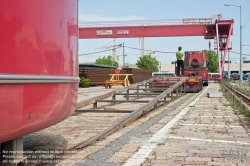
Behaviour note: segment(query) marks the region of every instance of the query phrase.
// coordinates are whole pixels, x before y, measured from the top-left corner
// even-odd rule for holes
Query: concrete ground
[[[201,94],[188,94],[167,105],[163,106],[123,128],[101,140],[83,149],[78,150],[78,153],[56,164],[60,166],[81,165],[121,166],[119,165],[132,166],[136,165],[147,166],[186,165],[250,165],[250,141],[248,132],[239,121],[238,116],[229,104],[224,97],[220,98],[209,98],[206,93],[213,92],[220,92],[220,85],[215,83],[208,86]],[[86,140],[92,136],[87,133],[92,132],[93,127],[89,126],[91,119],[93,122],[104,115],[100,114],[96,117],[91,117],[91,114],[87,113],[89,116],[84,121],[89,123],[79,123],[79,116],[73,116],[67,119],[70,123],[62,122],[65,128],[61,131],[56,131],[56,125],[49,129],[44,129],[49,133],[63,137],[65,144],[58,145],[67,149],[81,140]],[[106,89],[103,87],[93,87],[95,88],[79,89],[78,102],[105,93],[121,87],[115,87],[111,89]],[[173,109],[165,114],[156,121],[145,127],[145,125],[168,109]],[[112,124],[117,117],[111,117],[110,122],[106,125],[102,126],[101,130]],[[52,139],[58,144],[64,143],[56,139]],[[73,132],[69,135],[65,134],[60,135],[59,133],[66,133]],[[41,139],[41,135],[37,134],[37,139]],[[134,134],[127,135],[133,130]],[[144,130],[140,129],[144,124]],[[28,141],[32,144],[32,138]],[[98,131],[100,131],[100,127],[97,127]],[[72,134],[77,131],[77,135]],[[53,150],[58,146],[53,146]],[[178,102],[183,99],[182,103]],[[45,146],[43,141],[42,146]]]
[[[129,131],[140,127],[141,124],[145,123],[157,115],[157,113],[153,112],[147,116],[140,119],[130,125],[101,141],[79,152],[77,157],[73,155],[71,159],[80,160],[82,163],[72,163],[72,165],[87,165],[92,163],[94,165],[104,165],[117,166],[121,165],[130,166],[140,165],[142,166],[191,165],[243,165],[247,166],[250,165],[250,139],[247,131],[239,122],[238,116],[234,112],[224,97],[220,98],[209,98],[206,93],[213,92],[219,92],[220,88],[219,84],[212,84],[198,96],[188,94],[188,100],[179,106],[171,105],[162,109],[172,107],[176,107],[171,113],[164,117],[159,121],[151,126],[139,136],[129,138],[130,140],[125,143],[114,152],[110,152],[109,156],[103,159],[102,163],[96,164],[95,162],[99,158],[94,158],[93,154],[97,154],[107,147],[113,146],[111,142],[119,139]],[[63,165],[62,163],[57,165]]]
[[[224,97],[220,98],[208,98],[206,93],[213,92],[219,92],[220,90],[219,84],[211,84],[207,91],[201,95],[200,99],[181,117],[176,121],[168,132],[163,134],[167,138],[156,146],[142,164],[145,165],[158,165],[156,166],[165,165],[212,165],[250,165],[250,144],[249,133],[240,124],[237,116]],[[124,165],[133,165],[132,162],[128,163]]]

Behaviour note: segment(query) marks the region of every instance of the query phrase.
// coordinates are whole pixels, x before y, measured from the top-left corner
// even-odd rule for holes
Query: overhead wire
[[[144,49],[137,48],[128,46],[124,46],[124,47],[132,49],[139,50],[149,51],[161,53],[174,53],[174,54],[177,52],[169,52],[159,51],[155,51]],[[113,50],[113,48],[111,49],[107,49],[103,51],[94,52],[90,53],[80,54],[79,56],[89,55],[94,54],[105,52]],[[240,54],[240,53],[232,51],[228,51],[230,52],[238,54]],[[249,54],[241,54],[243,55],[250,56]],[[116,47],[116,49],[120,49],[122,47]]]
[[[246,24],[244,24],[246,25],[241,28],[244,28],[246,26],[247,26],[248,22],[249,22],[250,18],[249,18]]]
[[[107,52],[108,51],[113,50],[113,48],[111,49],[107,49],[103,51],[101,51],[89,53],[81,54],[77,56],[79,56],[88,55],[95,54],[103,52]],[[116,47],[116,49],[119,49],[121,47]]]
[[[137,48],[126,46],[124,46],[124,47],[132,49],[140,50],[149,51],[163,53],[177,53],[175,52],[169,52],[159,51],[155,51],[143,49]]]
[[[243,37],[248,40],[250,40],[250,38],[246,37],[242,35],[242,37]]]
[[[240,53],[232,51],[228,51],[236,54],[240,54]],[[249,54],[241,54],[243,55],[250,56]]]
[[[124,47],[132,49],[140,50],[149,51],[161,53],[174,53],[174,54],[177,52],[169,52],[159,51],[155,51],[143,49],[133,47],[125,46]],[[90,53],[81,54],[78,56],[81,56],[95,54],[103,52],[107,52],[108,51],[113,50],[113,48],[109,49],[107,49],[103,51],[94,52]],[[120,47],[116,47],[116,49],[122,48]]]
[[[106,46],[112,42],[113,42],[113,40],[108,43],[103,46]]]

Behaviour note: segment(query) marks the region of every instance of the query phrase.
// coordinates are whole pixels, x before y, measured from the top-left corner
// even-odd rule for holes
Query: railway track
[[[227,90],[228,90],[237,97],[237,98],[241,103],[241,99],[242,101],[244,106],[248,108],[249,110],[250,108],[250,97],[245,94],[239,90],[238,90],[227,84],[226,86]]]
[[[152,81],[147,81],[136,85],[136,88],[132,87],[124,88],[123,90],[119,90],[115,91],[112,97],[112,100],[100,100],[96,99],[93,103],[93,109],[83,110],[76,110],[76,112],[103,112],[101,111],[108,112],[112,112],[119,113],[117,112],[125,113],[132,112],[108,128],[106,129],[96,136],[76,147],[80,149],[108,135],[122,127],[125,126],[141,116],[172,100],[177,97],[181,96],[184,91],[182,89],[182,85],[186,83],[187,78],[180,79],[178,78],[169,78],[169,84],[165,84],[164,86],[168,86],[170,88],[149,88],[148,82],[149,83]],[[112,110],[99,110],[97,106],[97,102],[110,102],[111,104],[122,103],[147,103],[140,106],[134,110],[118,110],[120,111]],[[127,98],[124,100],[117,100],[116,97],[117,95],[121,95]],[[125,91],[127,92],[123,93],[120,91]],[[144,86],[144,89],[139,87]],[[154,91],[152,93],[147,91]],[[174,98],[174,91],[176,95]],[[146,98],[148,100],[141,100]],[[133,93],[129,93],[130,90]],[[134,96],[130,100],[131,96]],[[167,100],[168,97],[171,100]],[[155,85],[150,85],[153,86]]]
[[[249,154],[245,152],[250,151],[250,145],[248,133],[238,122],[237,117],[234,113],[227,100],[223,96],[221,99],[208,97],[206,92],[218,92],[221,86],[215,83],[204,88],[201,93],[190,93],[182,96],[181,89],[173,85],[168,89],[162,92],[149,92],[146,83],[135,86],[123,88],[111,91],[114,94],[108,97],[104,94],[84,101],[90,104],[78,110],[71,117],[59,124],[46,129],[39,136],[39,132],[34,134],[39,140],[35,142],[29,142],[35,149],[26,147],[26,150],[45,150],[45,158],[39,158],[44,162],[37,165],[43,165],[50,166],[54,165],[58,166],[109,165],[141,165],[143,166],[160,164],[165,165],[177,164],[181,165],[185,164],[194,165],[230,165],[230,163],[241,165],[247,165]],[[50,142],[40,142],[40,140],[55,140],[55,145]],[[137,100],[150,101],[146,103],[132,102]],[[131,112],[117,112],[121,110],[126,110]],[[53,149],[52,153],[47,152],[48,149]],[[141,117],[136,120],[130,120],[137,117]],[[99,112],[106,109],[107,112]],[[53,139],[49,138],[54,135]],[[102,96],[106,96],[105,100]],[[50,136],[46,136],[49,132]],[[66,144],[63,143],[67,140]],[[42,156],[42,154],[36,154]]]
[[[163,105],[168,103],[181,96],[184,92],[182,86],[185,82],[187,78],[178,79],[176,78],[171,78],[168,84],[163,85],[170,88],[149,88],[149,83],[154,81],[155,79],[148,80],[140,83],[131,85],[130,87],[120,88],[93,98],[79,102],[77,106],[78,109],[73,113],[71,117],[61,123],[61,125],[56,125],[39,132],[34,133],[26,137],[25,144],[30,144],[24,149],[35,151],[41,150],[46,150],[52,147],[59,152],[71,151],[68,153],[58,154],[56,155],[65,156],[60,158],[63,159],[68,155],[72,155],[72,152],[76,152],[81,149],[107,136],[132,122],[143,115]],[[54,137],[58,137],[62,131],[65,132],[59,142],[55,142],[53,137],[47,135],[49,133],[53,133]],[[38,165],[54,165],[46,163]],[[59,160],[61,160],[57,158],[53,159],[49,161]],[[39,146],[33,146],[38,142]],[[68,137],[72,137],[67,140]]]
[[[206,92],[214,92],[219,90],[219,84],[214,84],[203,89],[202,93],[187,94],[169,105],[161,107],[155,111],[151,112],[146,116],[141,117],[140,119],[110,135],[104,139],[96,142],[64,160],[56,166],[63,166],[64,163],[75,161],[69,166],[98,165],[122,165],[126,166],[131,165],[139,165],[143,166],[152,165],[228,165],[249,165],[249,156],[247,153],[250,149],[249,136],[243,127],[238,124],[237,117],[229,106],[227,106],[228,102],[224,97],[220,99],[207,97]]]

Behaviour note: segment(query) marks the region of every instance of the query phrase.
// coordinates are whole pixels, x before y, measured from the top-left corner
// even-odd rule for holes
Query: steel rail
[[[151,100],[96,100],[96,102],[124,102],[122,103],[127,102],[131,102],[134,103],[132,102],[141,103],[147,103]]]
[[[74,114],[75,113],[79,113],[88,112],[94,112],[97,113],[95,112],[106,113],[130,113],[134,111],[132,110],[104,110],[90,109],[86,109],[84,110],[75,110]]]
[[[226,85],[226,88],[231,91],[234,96],[234,92],[235,94],[239,101],[240,99],[241,97],[243,102],[242,104],[249,109],[250,109],[250,97],[248,96],[247,96],[238,90],[234,89],[232,86]]]
[[[103,95],[100,95],[83,101],[78,102],[76,108],[77,109],[87,106],[96,102],[96,100],[101,100],[112,96],[116,94],[114,93],[121,93],[127,90],[135,89],[136,91],[136,88],[140,85],[144,85],[148,83],[158,79],[159,78],[152,78],[148,80],[147,80],[137,83],[131,85],[127,87],[123,87],[116,90],[114,90],[110,92]]]
[[[91,144],[96,141],[97,141],[114,132],[120,128],[127,125],[129,123],[133,121],[142,115],[148,112],[153,109],[157,108],[162,103],[167,102],[169,102],[169,99],[168,101],[164,100],[164,102],[162,102],[162,99],[166,99],[164,98],[171,96],[168,94],[171,94],[180,86],[185,83],[188,78],[183,77],[181,80],[174,85],[167,89],[161,93],[157,97],[153,99],[145,105],[142,106],[135,110],[121,110],[117,111],[111,110],[98,110],[101,112],[103,111],[121,113],[130,113],[123,118],[100,133],[88,140],[82,143],[67,150],[68,151],[77,151]],[[95,102],[99,99],[101,98],[110,97],[111,95],[115,95],[115,93],[120,93],[124,91],[133,89],[138,90],[133,88],[140,87],[137,85],[142,85],[153,81],[159,79],[157,78],[152,78],[152,79],[144,81],[139,83],[133,84],[132,85],[128,87],[124,87],[117,90],[115,90],[107,94],[98,96],[85,101],[79,102],[77,107],[81,107],[83,105],[91,104]],[[87,110],[77,110],[71,115],[74,116],[83,112],[88,112],[97,111],[94,109],[91,109]],[[55,159],[58,161],[68,156],[68,157],[72,155],[74,153],[64,153],[58,155],[65,156],[60,159]],[[55,165],[50,163],[51,164],[46,164],[46,166],[50,166]],[[170,102],[171,100],[172,100],[172,96],[171,98]]]
[[[115,93],[115,95],[158,95],[162,93],[150,93],[144,92],[146,93],[135,93],[131,94],[123,93]],[[166,90],[166,89],[165,88],[165,90]]]
[[[167,89],[165,88],[149,88],[151,89],[147,88],[136,88],[138,89],[134,88],[130,88],[129,90],[137,90],[150,91],[155,91],[153,90],[158,91],[163,91]]]
[[[97,141],[106,136],[112,133],[122,127],[138,118],[142,115],[157,107],[162,101],[164,99],[181,85],[185,83],[188,78],[183,77],[179,82],[177,82],[172,86],[163,92],[158,96],[153,99],[146,104],[140,107],[117,122],[100,133],[87,141],[84,142],[76,147],[78,149],[80,149],[85,147],[91,144],[96,141]],[[138,85],[139,84],[134,84],[131,86],[123,88],[121,90],[117,90],[114,92],[118,93],[122,93],[120,92],[123,91],[132,87],[137,87]],[[145,81],[144,83],[148,82],[149,81]],[[152,79],[155,80],[157,79]]]

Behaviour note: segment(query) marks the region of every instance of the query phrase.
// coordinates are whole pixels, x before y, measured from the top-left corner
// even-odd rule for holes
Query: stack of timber
[[[113,74],[115,70],[115,69],[106,68],[90,67],[79,67],[79,76],[82,77],[86,78],[90,80],[90,85],[92,86],[101,85],[105,85],[105,81],[110,79],[110,78],[109,74]]]
[[[106,80],[110,80],[111,76],[108,74],[115,74],[115,68],[110,67],[106,67],[95,65],[89,66],[91,65],[86,66],[82,65],[79,65],[79,77],[83,77],[89,79],[90,81],[90,85],[93,86],[101,85],[105,86],[105,82]],[[143,81],[149,79],[152,75],[152,71],[150,70],[141,69],[133,68],[122,68],[122,71],[121,69],[120,74],[133,74],[133,76],[131,76],[130,75],[129,80],[131,84]]]
[[[151,78],[152,76],[152,71],[150,70],[135,68],[122,68],[122,71],[125,72],[121,74],[133,74],[133,80],[130,80],[130,83],[137,83]]]

